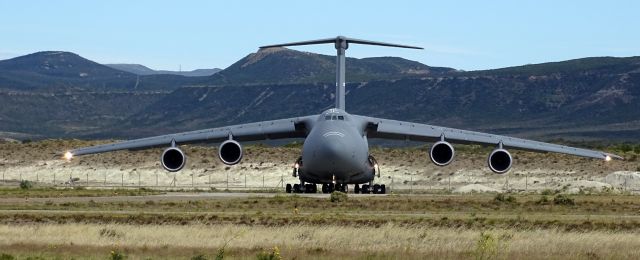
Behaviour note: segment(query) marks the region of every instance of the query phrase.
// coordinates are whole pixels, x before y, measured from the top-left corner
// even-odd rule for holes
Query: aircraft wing
[[[154,147],[169,146],[174,142],[178,144],[205,142],[220,142],[229,139],[230,134],[236,141],[251,141],[273,139],[292,138],[305,137],[307,133],[307,125],[318,117],[318,115],[284,119],[243,124],[214,128],[185,132],[158,136],[119,142],[76,149],[67,152],[65,156],[74,156],[107,152],[119,150],[139,150]]]
[[[541,152],[552,152],[594,158],[609,160],[612,158],[624,159],[617,155],[600,151],[577,148],[566,146],[511,137],[451,128],[415,123],[369,117],[358,116],[369,125],[367,134],[369,138],[377,138],[403,140],[424,141],[428,142],[437,141],[443,138],[448,142],[455,143],[498,145],[502,143],[503,147]]]

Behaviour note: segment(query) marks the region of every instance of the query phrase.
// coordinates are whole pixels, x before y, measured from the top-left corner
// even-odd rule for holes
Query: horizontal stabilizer
[[[393,47],[405,48],[418,49],[422,49],[424,48],[413,46],[396,44],[380,42],[349,38],[342,36],[337,36],[339,37],[323,39],[307,41],[296,42],[263,46],[259,47],[261,48],[284,47],[289,46],[312,45],[318,44],[335,43],[337,44],[341,42],[346,42],[347,44],[351,43],[358,44],[371,45]]]

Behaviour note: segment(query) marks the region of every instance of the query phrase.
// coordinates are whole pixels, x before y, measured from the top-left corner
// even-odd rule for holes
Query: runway
[[[22,202],[37,203],[55,203],[78,202],[136,202],[159,201],[183,201],[206,200],[241,199],[246,198],[268,198],[278,196],[297,196],[311,198],[329,198],[330,194],[307,194],[303,193],[299,194],[269,193],[243,193],[221,192],[212,193],[202,192],[195,193],[193,192],[170,192],[165,194],[132,196],[113,196],[93,197],[89,196],[77,197],[54,197],[32,198],[0,198],[0,204],[13,204]],[[347,196],[370,197],[379,197],[388,196],[388,194],[350,194]]]

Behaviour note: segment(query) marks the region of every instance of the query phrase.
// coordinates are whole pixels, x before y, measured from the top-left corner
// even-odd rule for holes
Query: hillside
[[[138,75],[152,75],[161,74],[178,75],[188,77],[195,77],[210,76],[222,70],[217,68],[209,69],[198,69],[190,71],[180,71],[158,70],[154,70],[143,65],[137,64],[104,64],[104,65],[118,70],[132,73]]]
[[[0,131],[0,135],[18,137],[73,137],[128,138],[318,113],[334,105],[334,57],[279,48],[260,51],[249,55],[220,72],[208,77],[188,77],[162,74],[142,76],[116,70],[65,52],[41,52],[0,62]],[[552,139],[633,141],[640,138],[640,57],[621,58],[598,57],[481,71],[464,72],[447,68],[433,67],[400,58],[381,57],[347,60],[347,109],[350,113],[501,133],[546,140]]]
[[[213,75],[210,80],[209,84],[221,85],[232,84],[236,85],[251,84],[279,84],[302,83],[331,83],[335,81],[335,56],[330,56],[292,50],[284,48],[262,49],[255,53],[250,54],[223,70]],[[436,75],[454,71],[454,68],[432,67],[417,62],[395,57],[378,57],[360,59],[346,58],[346,76],[347,82],[355,82],[385,79],[395,79],[408,77]]]
[[[108,67],[86,59],[74,53],[58,51],[45,51],[0,61],[0,89],[5,89],[29,91],[65,91],[72,89],[108,91],[115,90],[141,91],[154,90],[172,90],[184,85],[189,84],[198,80],[174,75],[162,75],[140,76]]]

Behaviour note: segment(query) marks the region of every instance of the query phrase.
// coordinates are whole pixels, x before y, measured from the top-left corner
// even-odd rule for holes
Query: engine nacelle
[[[449,164],[453,161],[455,153],[453,146],[449,143],[445,141],[438,141],[431,146],[429,153],[431,161],[435,164],[439,166],[445,166]]]
[[[171,147],[164,150],[161,156],[161,163],[164,169],[170,172],[176,172],[180,170],[185,166],[186,162],[186,156],[182,150],[176,147]]]
[[[242,147],[237,141],[233,140],[227,140],[220,144],[218,150],[218,154],[219,158],[224,164],[229,165],[234,165],[240,162],[243,156],[243,152]]]
[[[511,155],[506,149],[499,148],[492,151],[488,158],[488,165],[491,170],[495,173],[499,174],[503,174],[510,170],[513,160]]]

